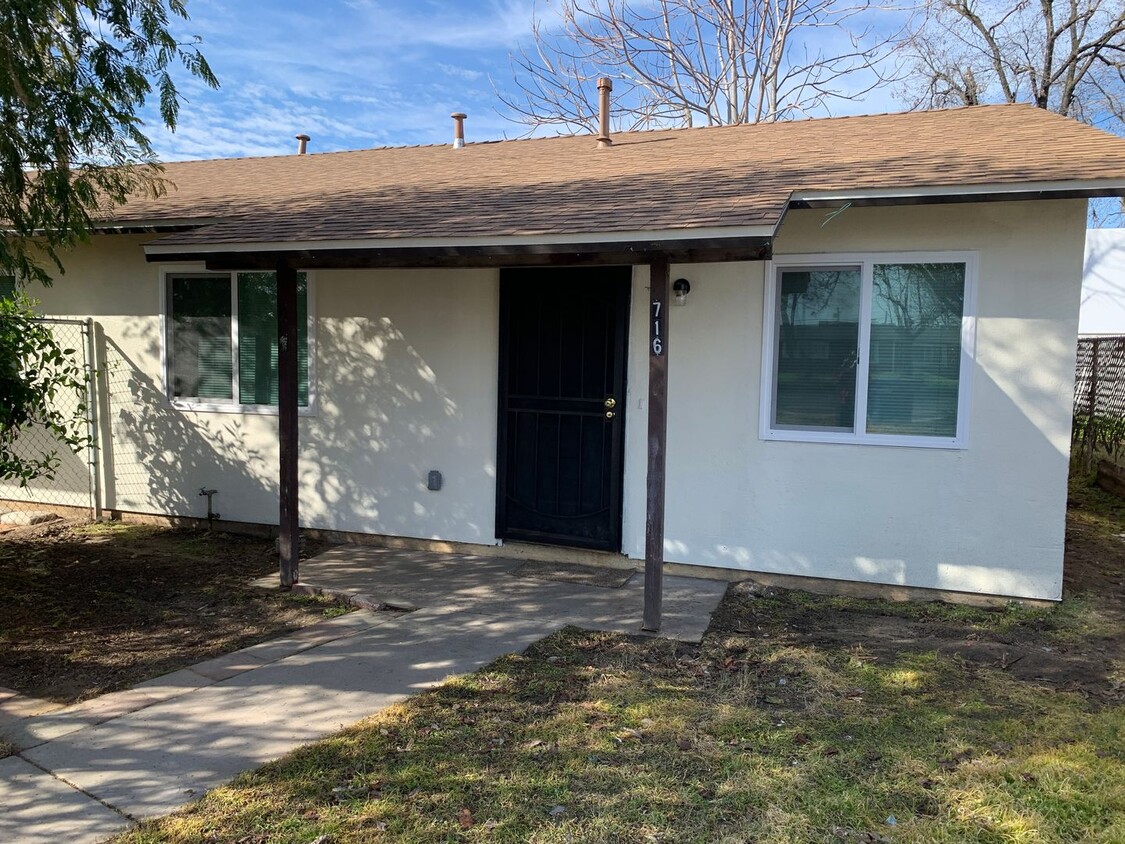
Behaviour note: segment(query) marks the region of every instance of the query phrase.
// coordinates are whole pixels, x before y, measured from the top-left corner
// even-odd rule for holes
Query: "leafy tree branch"
[[[167,187],[139,114],[151,97],[156,97],[159,117],[168,128],[175,128],[181,102],[173,72],[185,72],[214,88],[219,84],[198,47],[199,38],[180,39],[172,29],[187,17],[185,0],[0,0],[0,275],[14,278],[19,285],[51,282],[51,268],[63,273],[62,253],[83,240],[132,196],[161,194]],[[87,444],[82,431],[58,407],[56,400],[64,390],[85,390],[84,373],[74,367],[43,324],[34,322],[30,301],[21,296],[0,303],[0,478],[16,478],[23,484],[40,475],[51,475],[58,464],[58,452],[29,457],[12,449],[21,430],[37,425],[53,435],[60,446],[79,451]]]
[[[20,292],[12,298],[0,298],[0,480],[17,480],[22,487],[41,475],[51,479],[60,464],[59,450],[35,454],[16,446],[20,434],[32,428],[42,429],[63,448],[79,453],[91,444],[86,428],[87,373],[76,355],[76,349],[62,348],[47,324],[37,320],[32,301]],[[74,407],[73,412],[67,412],[63,407]]]
[[[198,47],[199,38],[181,40],[172,32],[173,21],[188,19],[184,0],[0,0],[0,226],[0,274],[13,275],[23,284],[33,281],[50,284],[49,266],[64,270],[58,253],[87,238],[92,229],[132,195],[159,194],[167,188],[138,112],[154,94],[158,100],[158,113],[167,127],[175,128],[181,100],[172,73],[178,67],[213,87],[219,84]]]

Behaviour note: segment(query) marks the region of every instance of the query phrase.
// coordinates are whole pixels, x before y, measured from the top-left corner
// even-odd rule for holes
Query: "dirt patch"
[[[0,634],[0,684],[39,698],[71,702],[131,686],[141,681],[267,639],[346,611],[340,604],[317,598],[300,598],[250,587],[249,580],[277,570],[274,541],[199,531],[113,523],[91,524],[67,520],[6,532],[0,540],[0,599],[4,620]],[[316,554],[326,545],[307,540],[306,554]]]
[[[733,585],[711,626],[711,633],[771,639],[775,643],[850,650],[858,659],[890,663],[903,653],[933,652],[981,666],[999,669],[1014,677],[1109,702],[1125,701],[1125,644],[1119,632],[1125,628],[1125,521],[1116,513],[1098,512],[1087,500],[1074,501],[1068,516],[1063,603],[1048,609],[1028,608],[1016,602],[990,610],[941,603],[915,604],[823,597],[746,582]]]
[[[1125,502],[1099,490],[1087,489],[1082,497],[1073,496],[1069,502],[1064,573],[1064,597],[1085,596],[1096,598],[1104,611],[1112,614],[1121,622],[1125,622]]]

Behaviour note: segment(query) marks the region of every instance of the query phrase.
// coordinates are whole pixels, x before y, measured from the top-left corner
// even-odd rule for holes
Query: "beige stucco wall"
[[[671,561],[753,570],[1044,598],[1060,597],[1070,422],[1085,217],[1084,201],[851,209],[829,220],[821,211],[792,212],[775,241],[775,255],[861,251],[978,250],[976,366],[972,375],[968,449],[955,450],[765,441],[758,437],[764,268],[761,264],[672,267],[673,278],[683,275],[693,283],[689,304],[671,310],[666,556]],[[643,556],[645,439],[643,405],[647,280],[641,273],[634,290],[633,380],[627,462],[626,553]]]
[[[316,412],[300,419],[302,524],[324,528],[484,543],[494,542],[498,299],[497,271],[411,271],[325,272],[314,274],[317,358]],[[141,244],[152,237],[102,236],[68,257],[66,274],[39,295],[44,313],[93,316],[103,399],[100,415],[103,501],[107,509],[198,516],[206,513],[206,501],[196,493],[203,486],[220,490],[213,503],[225,520],[277,523],[277,415],[176,410],[167,404],[163,382],[160,266],[145,263]],[[446,486],[438,493],[425,490],[428,470],[442,470]]]
[[[764,265],[752,263],[672,267],[693,282],[690,302],[670,312],[670,392],[666,554],[674,562],[1047,598],[1060,595],[1066,469],[1086,204],[1067,201],[849,210],[826,223],[823,212],[790,213],[776,241],[776,254],[861,251],[978,250],[977,336],[968,448],[962,451],[764,441],[758,436]],[[322,271],[315,274],[317,408],[301,420],[301,521],[307,526],[469,542],[494,543],[498,296],[497,271]],[[165,402],[161,366],[160,270],[143,259],[140,244],[150,237],[111,236],[78,250],[68,262],[68,274],[42,295],[44,312],[94,316],[106,398],[101,410],[105,507],[190,516],[206,512],[200,486],[217,487],[216,507],[226,519],[276,523],[277,416],[176,410]],[[635,272],[630,354],[623,553],[643,557],[647,346],[647,270]],[[424,488],[428,470],[442,470],[446,486],[438,493]]]

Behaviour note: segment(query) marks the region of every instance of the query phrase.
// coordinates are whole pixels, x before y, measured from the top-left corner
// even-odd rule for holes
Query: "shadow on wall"
[[[667,560],[747,570],[1048,599],[1061,595],[1063,546],[1071,417],[1066,384],[1059,385],[1054,374],[1073,370],[1074,349],[1059,332],[1035,334],[1036,356],[1028,359],[1029,327],[993,328],[972,375],[973,410],[968,450],[760,443],[772,466],[763,476],[776,477],[780,460],[789,483],[767,490],[758,485],[753,494],[773,500],[743,513],[742,541],[699,535],[689,514],[671,519],[665,549]],[[696,430],[698,440],[707,440],[706,430]],[[669,444],[670,457],[678,446],[673,438]],[[1046,366],[1029,365],[1029,360],[1044,361]]]
[[[277,504],[277,485],[268,481],[271,464],[244,437],[242,417],[218,413],[201,422],[168,405],[160,383],[141,368],[118,343],[106,337],[100,325],[95,330],[95,345],[103,381],[99,396],[100,439],[104,482],[104,499],[106,508],[198,517],[206,515],[206,500],[198,495],[201,486],[219,486],[227,501],[247,501],[247,497]],[[122,340],[142,344],[144,358],[160,360],[159,330],[152,321],[130,325]],[[228,519],[240,519],[238,512],[229,512]],[[215,505],[221,510],[222,498]]]
[[[90,465],[93,455],[90,449],[84,447],[76,454],[42,425],[29,425],[20,430],[17,438],[11,447],[14,453],[28,459],[36,460],[53,453],[58,463],[50,476],[42,475],[21,487],[18,481],[0,481],[0,499],[5,501],[0,509],[35,510],[44,509],[43,505],[60,505],[68,507],[89,508],[93,507]],[[84,368],[87,363],[87,341],[84,325],[72,320],[66,321],[49,320],[41,326],[48,329],[63,349],[72,351],[68,358],[75,367]],[[85,435],[88,417],[82,409],[86,402],[85,390],[59,390],[52,400],[52,404],[69,419],[79,419],[78,429]]]
[[[436,372],[390,318],[320,319],[318,326],[318,415],[303,421],[301,480],[304,525],[396,535],[492,542],[493,524],[482,524],[480,499],[489,498],[484,512],[490,513],[494,471],[490,461],[478,459],[482,448],[479,432],[475,438],[457,401],[445,386],[452,375]],[[445,470],[445,485],[439,493],[426,489],[427,472],[436,468]]]
[[[89,508],[93,507],[89,460],[90,451],[84,448],[77,454],[57,440],[44,427],[34,426],[22,430],[12,450],[26,457],[33,458],[52,453],[56,455],[58,464],[51,476],[41,476],[30,481],[23,487],[16,481],[0,481],[0,514],[5,510],[49,510],[52,504],[66,507]]]

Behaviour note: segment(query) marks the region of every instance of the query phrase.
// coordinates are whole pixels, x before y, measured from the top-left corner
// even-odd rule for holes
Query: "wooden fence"
[[[1072,436],[1072,455],[1091,466],[1098,456],[1107,456],[1116,462],[1125,457],[1125,336],[1079,338],[1077,357]]]

